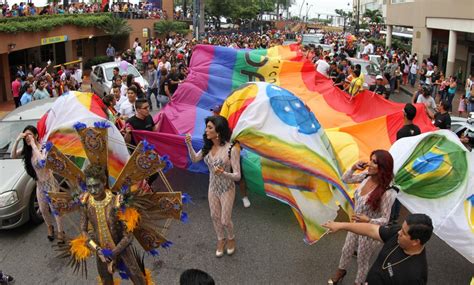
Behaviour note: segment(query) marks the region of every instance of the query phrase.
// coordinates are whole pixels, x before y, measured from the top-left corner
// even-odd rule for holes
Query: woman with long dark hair
[[[241,176],[240,167],[240,149],[238,144],[230,144],[231,132],[227,120],[221,116],[212,116],[205,119],[206,127],[205,132],[203,136],[204,144],[203,148],[196,154],[191,143],[191,137],[188,133],[186,136],[186,143],[192,162],[197,162],[203,159],[209,168],[210,176],[208,197],[211,216],[218,239],[216,253],[216,257],[222,257],[225,250],[229,256],[235,252],[235,237],[231,217],[235,194],[235,182],[240,180]],[[224,230],[228,232],[226,241]]]
[[[53,218],[53,208],[50,212],[50,207],[48,201],[47,192],[55,192],[59,190],[59,186],[53,175],[51,170],[45,168],[44,163],[46,156],[46,151],[41,145],[38,140],[38,131],[35,126],[28,125],[18,137],[13,147],[11,157],[14,159],[22,156],[26,172],[36,181],[36,195],[41,213],[47,226],[48,230],[47,238],[51,241],[55,240],[54,227],[54,218],[55,218],[57,226],[57,237],[59,243],[64,243],[65,235],[63,230],[61,218],[57,215]],[[21,140],[23,141],[23,147],[21,150],[17,150],[18,145]]]
[[[389,221],[391,209],[396,196],[396,191],[390,186],[393,179],[393,159],[390,153],[385,150],[376,150],[371,153],[369,162],[360,161],[353,165],[343,176],[343,182],[351,184],[360,183],[354,193],[355,210],[350,220],[360,223],[371,223],[379,225],[386,225]],[[354,252],[357,251],[357,259],[358,269],[355,281],[355,284],[362,284],[365,282],[369,267],[369,261],[371,256],[375,250],[378,243],[376,240],[363,236],[352,233],[348,233],[343,247],[338,269],[334,277],[331,278],[333,284],[337,284],[346,274],[346,269],[351,259]],[[364,171],[360,174],[354,174],[355,171]]]

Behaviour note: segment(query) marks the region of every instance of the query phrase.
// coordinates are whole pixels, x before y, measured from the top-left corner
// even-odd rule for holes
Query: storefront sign
[[[61,36],[57,36],[53,37],[43,38],[41,40],[41,45],[45,45],[57,43],[62,42],[66,42],[68,40],[68,36],[67,35],[63,35]]]
[[[142,30],[142,34],[143,38],[148,38],[149,36],[149,28],[143,28]]]

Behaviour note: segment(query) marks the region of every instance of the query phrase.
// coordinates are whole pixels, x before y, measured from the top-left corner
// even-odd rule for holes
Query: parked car
[[[25,171],[22,159],[11,159],[10,154],[16,139],[21,131],[28,125],[36,125],[38,121],[51,107],[56,98],[49,98],[31,102],[24,106],[18,108],[6,115],[0,122],[0,181],[2,181],[0,188],[0,229],[8,229],[17,227],[29,221],[38,224],[44,222],[40,213],[36,197],[36,183]],[[20,141],[19,150],[23,146]]]
[[[113,71],[114,67],[119,67],[121,74],[132,74],[136,82],[138,82],[145,92],[148,88],[148,83],[134,66],[128,63],[127,64],[127,70],[122,70],[119,66],[120,64],[116,62],[107,62],[92,67],[92,71],[90,76],[91,82],[91,92],[92,92],[102,97],[107,94],[110,94],[113,82],[112,83]]]
[[[471,112],[469,118],[458,117],[456,116],[451,116],[451,130],[459,137],[464,136],[469,138],[469,146],[472,150],[474,147],[474,112]]]
[[[363,84],[364,89],[368,89],[370,86],[375,84],[377,74],[378,75],[383,75],[383,73],[378,64],[368,60],[355,58],[347,58],[351,63],[353,65],[360,64],[361,66],[361,71],[364,76],[364,86]],[[389,88],[388,83],[388,82],[384,77],[384,85]]]
[[[306,45],[313,44],[316,46],[320,44],[321,44],[321,39],[325,36],[321,34],[303,34],[302,37],[302,45]]]

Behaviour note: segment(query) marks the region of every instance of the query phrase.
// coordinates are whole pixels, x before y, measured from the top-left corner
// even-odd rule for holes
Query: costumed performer
[[[54,219],[52,213],[56,213],[52,208],[50,212],[50,206],[47,192],[59,192],[59,186],[51,170],[44,167],[46,152],[44,146],[38,140],[38,132],[37,128],[29,124],[18,137],[15,142],[11,154],[11,158],[15,159],[21,156],[23,157],[24,165],[26,172],[36,181],[36,195],[40,211],[48,229],[47,237],[49,241],[54,241],[55,237],[54,226],[54,220],[56,221],[57,229],[57,235],[58,243],[64,243],[65,235],[63,228],[61,217],[58,215],[54,215]],[[23,146],[21,150],[17,150],[18,145],[21,140],[23,141]]]
[[[352,168],[346,171],[342,178],[345,183],[360,183],[354,193],[355,210],[351,220],[357,223],[369,223],[383,226],[387,224],[389,220],[392,206],[397,193],[391,186],[393,178],[393,159],[390,153],[385,150],[376,150],[371,153],[369,162],[360,161],[353,165]],[[335,275],[330,280],[334,285],[342,280],[347,273],[346,269],[351,259],[354,252],[357,251],[357,261],[358,267],[355,284],[362,284],[366,279],[369,268],[369,260],[379,242],[369,237],[359,235],[349,232],[346,237],[341,256],[338,268]],[[360,174],[353,174],[357,170],[362,171],[368,169]]]
[[[235,250],[235,238],[232,220],[231,219],[232,211],[235,195],[235,182],[240,180],[241,176],[240,163],[240,150],[239,146],[230,143],[231,133],[227,120],[222,116],[212,116],[205,119],[206,127],[203,137],[204,143],[203,147],[197,154],[194,150],[191,143],[191,137],[188,133],[185,140],[189,153],[192,162],[197,162],[203,159],[207,165],[210,173],[208,197],[210,209],[211,217],[218,239],[216,253],[216,257],[222,257],[225,249],[228,255],[232,255]],[[225,238],[224,228],[227,232],[227,241]]]

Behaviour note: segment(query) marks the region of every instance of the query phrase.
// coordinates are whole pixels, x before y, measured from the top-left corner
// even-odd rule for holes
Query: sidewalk
[[[456,116],[460,116],[458,110],[460,98],[464,95],[464,86],[462,86],[458,85],[458,88],[452,103],[452,115]],[[414,89],[412,86],[408,84],[409,85],[401,85],[400,88],[400,92],[410,96],[410,99],[414,93],[417,89],[417,85],[415,85]]]
[[[5,116],[11,111],[15,109],[15,106],[14,101],[10,101],[6,102],[1,102],[0,105],[0,119],[1,119]]]

